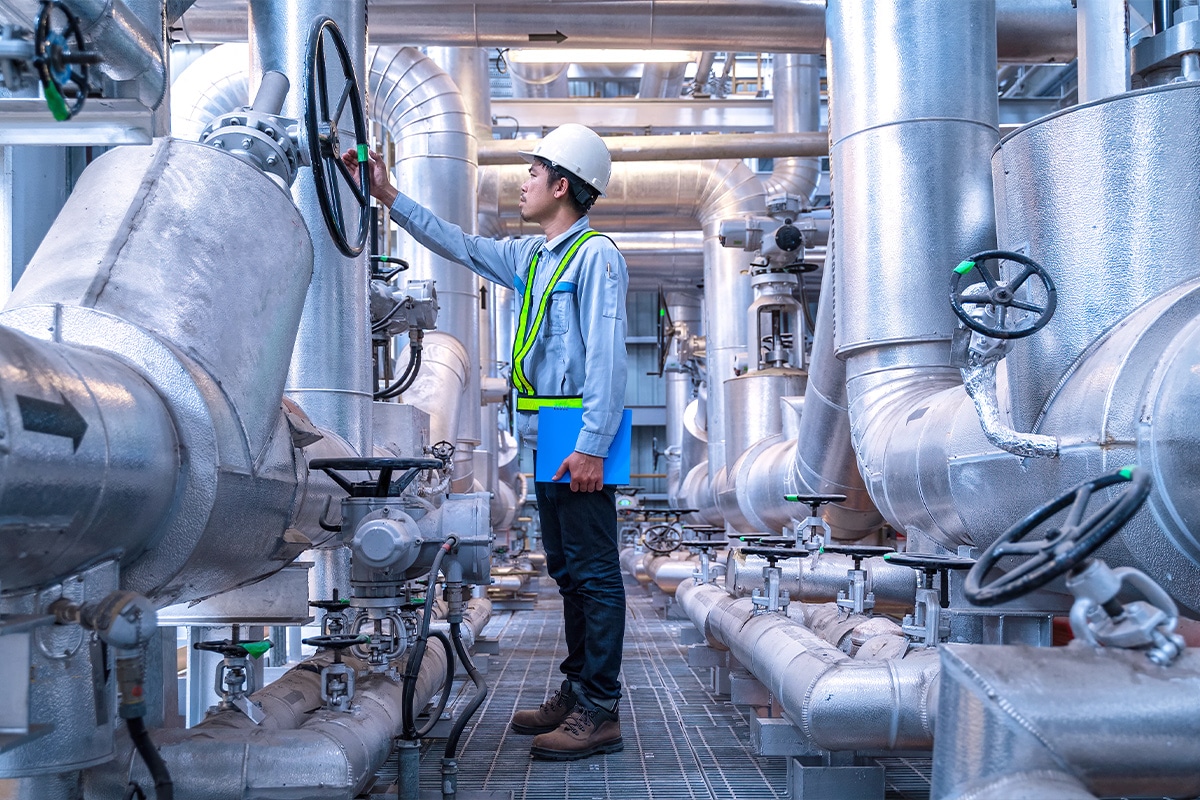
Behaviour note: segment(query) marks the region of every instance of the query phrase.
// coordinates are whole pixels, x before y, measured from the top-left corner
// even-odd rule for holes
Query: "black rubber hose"
[[[430,625],[432,617],[436,583],[441,564],[445,556],[457,542],[457,538],[451,535],[437,551],[427,578],[426,594],[421,627],[406,666],[402,699],[402,731],[404,739],[418,739],[422,736],[415,726],[415,711],[412,707],[415,702],[416,683],[430,634]],[[447,646],[448,672],[452,682],[453,672],[453,652],[445,641]],[[450,687],[447,685],[444,692],[448,696]]]
[[[141,717],[135,717],[125,720],[134,746],[145,763],[154,782],[156,800],[173,800],[173,784],[167,767],[154,745],[145,726],[144,721]]]
[[[482,676],[471,660],[469,654],[462,642],[461,631],[461,623],[455,622],[450,624],[451,637],[460,660],[468,674],[478,690],[468,706],[459,716],[452,727],[445,749],[444,758],[453,760],[462,733],[469,720],[483,703],[488,693],[488,688]]]
[[[440,641],[445,649],[446,661],[446,671],[445,680],[438,705],[425,726],[421,728],[416,728],[415,689],[421,664],[428,644],[425,640],[418,641],[408,663],[417,665],[415,669],[407,670],[404,677],[405,682],[402,709],[402,719],[405,738],[420,739],[428,735],[436,724],[447,706],[454,678],[455,670],[454,651],[451,643],[444,633],[435,630],[429,636]]]
[[[423,331],[416,329],[409,343],[410,359],[400,378],[384,389],[374,393],[373,400],[384,400],[393,398],[408,390],[419,373],[422,361],[423,341]]]

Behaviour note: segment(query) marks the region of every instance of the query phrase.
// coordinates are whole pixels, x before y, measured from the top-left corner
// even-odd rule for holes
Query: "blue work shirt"
[[[594,236],[582,245],[553,289],[543,323],[522,366],[538,396],[583,396],[583,426],[574,450],[588,455],[606,457],[622,416],[626,383],[626,299],[628,280],[627,266],[617,247],[607,237]],[[536,311],[563,256],[575,239],[590,229],[588,217],[581,217],[569,230],[549,241],[542,235],[501,241],[465,233],[458,225],[445,221],[400,192],[390,210],[391,218],[433,253],[460,263],[486,279],[515,288],[520,305],[527,291],[533,291],[532,308]],[[537,448],[537,414],[532,412],[517,413],[518,434],[529,447]],[[531,259],[541,250],[533,287],[527,286]]]

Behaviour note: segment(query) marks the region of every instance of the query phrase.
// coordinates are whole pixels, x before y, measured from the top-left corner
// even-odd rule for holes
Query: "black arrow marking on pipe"
[[[71,403],[60,393],[62,404],[20,395],[16,395],[24,429],[28,431],[63,437],[71,439],[76,453],[88,427],[85,420]]]
[[[560,44],[568,38],[561,31],[557,30],[552,34],[543,33],[535,34],[532,33],[528,35],[528,42],[554,42]]]

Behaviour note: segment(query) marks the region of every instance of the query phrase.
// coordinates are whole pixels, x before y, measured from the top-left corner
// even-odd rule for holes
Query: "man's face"
[[[556,189],[564,182],[562,178],[550,185],[547,169],[541,162],[535,161],[529,166],[529,176],[521,188],[519,207],[521,218],[527,222],[539,223],[551,216],[557,206],[559,199],[556,195]]]

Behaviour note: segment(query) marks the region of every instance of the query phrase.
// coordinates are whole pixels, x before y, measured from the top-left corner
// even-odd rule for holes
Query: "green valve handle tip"
[[[369,160],[367,144],[359,144],[357,147],[357,159],[359,163],[367,162]]]
[[[961,275],[970,271],[975,265],[975,261],[965,260],[958,264],[954,269],[954,272]]]
[[[43,84],[43,93],[49,109],[56,120],[61,122],[69,119],[71,115],[67,105],[55,86],[52,84]]]
[[[259,658],[272,648],[272,642],[268,640],[257,642],[245,643],[241,645],[242,649],[257,660]]]
[[[1126,480],[1132,480],[1132,475],[1133,471],[1137,468],[1137,465],[1129,465],[1119,470],[1119,476]]]

